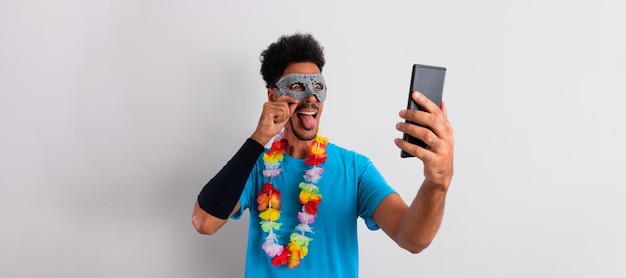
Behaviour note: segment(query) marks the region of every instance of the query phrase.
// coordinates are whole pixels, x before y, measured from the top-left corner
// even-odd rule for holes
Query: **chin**
[[[294,130],[294,132],[293,132],[296,138],[303,141],[307,141],[315,139],[315,138],[317,134],[318,128],[313,129],[315,130],[310,130],[298,131]]]
[[[298,140],[305,141],[309,141],[315,139],[317,135],[319,128],[320,127],[316,125],[316,127],[312,129],[307,129],[300,125],[299,122],[290,122],[289,124],[285,126],[285,132],[288,132],[294,135]]]

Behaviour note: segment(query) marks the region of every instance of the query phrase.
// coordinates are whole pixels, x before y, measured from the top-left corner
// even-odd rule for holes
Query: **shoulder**
[[[329,142],[328,146],[327,147],[327,152],[329,153],[333,152],[334,153],[345,155],[352,155],[366,157],[356,151],[337,145]]]
[[[367,163],[371,163],[370,159],[366,156],[356,151],[331,143],[329,143],[327,147],[327,152],[328,156],[334,159],[345,162],[352,161],[356,162],[358,164]]]

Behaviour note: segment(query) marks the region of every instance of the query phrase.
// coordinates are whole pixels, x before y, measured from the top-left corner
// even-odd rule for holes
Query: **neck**
[[[311,150],[311,146],[314,140],[315,139],[304,141],[299,139],[291,133],[287,134],[286,133],[284,138],[287,140],[287,145],[285,149],[286,153],[295,158],[302,159],[306,158],[306,156],[310,154]]]

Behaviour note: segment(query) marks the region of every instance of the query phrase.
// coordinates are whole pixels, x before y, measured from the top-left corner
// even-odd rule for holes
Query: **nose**
[[[316,102],[320,100],[313,94],[311,94],[305,98],[304,102]]]

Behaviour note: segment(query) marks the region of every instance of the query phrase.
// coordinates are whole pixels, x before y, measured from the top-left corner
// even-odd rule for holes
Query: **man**
[[[399,114],[401,118],[430,127],[430,129],[402,122],[396,123],[396,128],[424,141],[429,148],[422,148],[400,139],[394,139],[397,146],[423,161],[425,178],[410,206],[390,187],[367,157],[333,144],[317,134],[326,95],[326,84],[321,73],[325,62],[322,48],[312,36],[307,34],[297,34],[289,36],[283,36],[261,54],[261,72],[267,85],[268,101],[264,104],[257,128],[235,155],[201,191],[193,211],[192,222],[198,233],[212,235],[224,225],[229,217],[238,219],[246,208],[250,213],[250,222],[245,277],[358,277],[357,218],[362,217],[370,230],[381,229],[401,247],[412,253],[418,253],[428,246],[436,234],[441,222],[446,194],[453,172],[453,141],[452,128],[447,119],[444,104],[441,108],[415,91],[412,98],[426,111],[402,110]],[[271,148],[265,148],[271,142]]]

